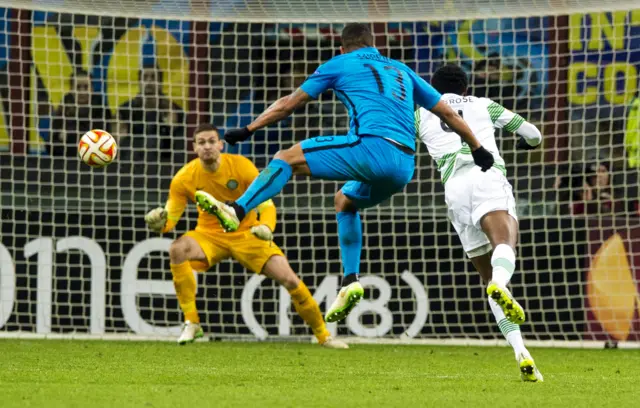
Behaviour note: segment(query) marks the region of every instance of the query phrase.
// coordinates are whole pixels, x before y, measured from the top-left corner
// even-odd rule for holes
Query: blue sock
[[[344,276],[359,274],[360,270],[360,264],[362,245],[362,229],[361,220],[359,212],[339,212],[337,215],[339,242],[340,245]]]
[[[246,214],[247,213],[265,201],[269,200],[280,192],[292,176],[292,169],[289,164],[282,160],[274,159],[270,163],[259,175],[252,183],[245,192],[235,203],[243,208]]]

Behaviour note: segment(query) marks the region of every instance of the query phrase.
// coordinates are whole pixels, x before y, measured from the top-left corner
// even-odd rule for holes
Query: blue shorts
[[[372,207],[384,201],[403,189],[409,183],[413,176],[415,164],[414,155],[405,152],[391,142],[376,136],[362,136],[348,135],[346,136],[322,136],[304,140],[301,145],[307,164],[313,177],[327,180],[348,181],[342,188],[342,192],[355,203],[359,209]]]

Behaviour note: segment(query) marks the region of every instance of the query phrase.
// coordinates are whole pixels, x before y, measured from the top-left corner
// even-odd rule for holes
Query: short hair
[[[215,131],[220,137],[220,133],[218,129],[215,125],[208,123],[203,123],[198,125],[195,129],[193,133],[193,139],[195,140],[196,136],[201,133],[204,132],[211,131]]]
[[[75,87],[76,83],[78,77],[87,77],[91,82],[92,78],[90,74],[90,73],[83,69],[77,69],[69,78],[69,83],[71,88]]]
[[[345,26],[342,31],[341,36],[342,47],[346,49],[350,49],[368,47],[374,46],[374,41],[372,33],[367,25],[360,23],[350,23]]]
[[[138,81],[141,81],[145,70],[153,70],[157,77],[158,81],[158,82],[162,82],[162,76],[160,66],[156,63],[151,63],[147,62],[143,64],[143,66],[139,69],[138,74]]]
[[[466,72],[459,66],[454,64],[448,64],[439,68],[433,75],[431,79],[431,84],[436,90],[442,94],[448,93],[452,93],[460,95],[464,94],[467,90],[468,86],[468,80]]]

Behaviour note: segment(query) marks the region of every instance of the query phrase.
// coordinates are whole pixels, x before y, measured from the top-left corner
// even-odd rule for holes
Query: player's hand
[[[231,129],[225,132],[224,136],[224,140],[231,145],[235,145],[236,143],[244,141],[251,137],[253,133],[247,127],[236,129]]]
[[[255,235],[258,238],[262,240],[268,241],[272,241],[273,239],[273,233],[270,228],[266,225],[262,224],[263,225],[258,225],[253,227],[250,229],[251,233]]]
[[[517,148],[523,150],[531,150],[536,149],[539,145],[532,146],[528,144],[528,143],[524,137],[520,136],[520,137],[516,145]]]
[[[166,223],[167,219],[167,213],[165,209],[161,207],[158,207],[148,212],[145,216],[145,221],[150,229],[158,233],[162,232]]]
[[[494,162],[494,158],[492,154],[482,146],[472,152],[473,159],[475,164],[479,166],[484,173],[493,166]]]

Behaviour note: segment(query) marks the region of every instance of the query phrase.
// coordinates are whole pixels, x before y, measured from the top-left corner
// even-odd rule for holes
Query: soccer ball
[[[108,132],[101,130],[95,129],[84,134],[80,139],[78,146],[78,151],[80,159],[86,164],[95,168],[101,168],[107,166],[116,158],[117,152],[117,144],[115,138]]]

